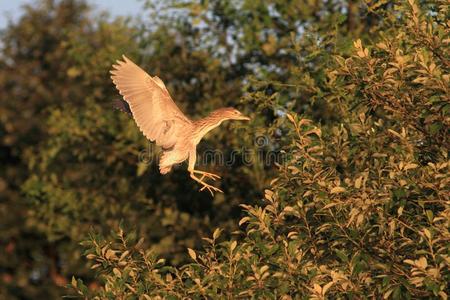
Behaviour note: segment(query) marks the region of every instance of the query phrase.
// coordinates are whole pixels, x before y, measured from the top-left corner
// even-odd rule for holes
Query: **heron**
[[[174,165],[188,160],[188,170],[190,177],[201,185],[200,191],[207,190],[213,195],[217,192],[223,193],[222,190],[206,182],[206,179],[216,180],[221,176],[195,169],[195,165],[197,156],[196,147],[201,140],[208,132],[217,127],[225,120],[251,120],[236,109],[231,107],[217,109],[205,117],[198,120],[192,120],[185,115],[175,103],[164,83],[159,77],[150,75],[124,55],[121,60],[117,60],[110,72],[112,81],[123,98],[115,101],[115,107],[125,112],[132,116],[139,129],[148,140],[155,143],[162,148],[162,154],[159,161],[159,170],[162,175],[169,173]]]

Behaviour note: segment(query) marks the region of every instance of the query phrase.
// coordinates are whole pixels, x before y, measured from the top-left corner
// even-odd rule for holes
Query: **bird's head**
[[[230,107],[226,107],[228,108],[222,108],[215,111],[213,113],[215,116],[220,118],[223,120],[250,120],[250,118],[244,115],[239,111],[237,109]]]

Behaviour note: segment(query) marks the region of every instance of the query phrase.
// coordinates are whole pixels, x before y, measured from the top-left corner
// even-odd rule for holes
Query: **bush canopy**
[[[148,17],[140,21],[93,15],[87,3],[77,0],[42,0],[39,5],[25,6],[22,18],[2,31],[0,62],[0,163],[0,229],[2,233],[0,263],[0,296],[9,299],[55,298],[63,296],[93,299],[448,299],[450,276],[450,140],[450,10],[447,0],[423,1],[217,1],[146,1],[144,7]],[[235,106],[253,118],[249,124],[228,124],[208,135],[198,147],[200,157],[211,150],[235,159],[230,166],[212,159],[199,167],[223,175],[219,183],[224,194],[199,193],[196,183],[190,181],[184,165],[165,176],[159,176],[156,163],[159,151],[145,140],[130,117],[111,108],[111,101],[118,97],[108,75],[111,64],[125,53],[150,73],[163,79],[179,107],[194,119],[222,106]]]

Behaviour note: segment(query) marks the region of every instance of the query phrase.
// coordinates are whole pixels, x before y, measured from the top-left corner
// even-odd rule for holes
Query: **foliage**
[[[72,291],[88,298],[284,298],[408,298],[446,297],[448,293],[449,198],[448,159],[449,96],[448,7],[445,1],[396,4],[388,1],[197,1],[145,1],[149,18],[140,22],[95,16],[83,0],[41,0],[39,5],[27,6],[21,19],[3,30],[0,57],[0,233],[0,299],[55,298],[70,291],[59,288],[72,280]],[[232,167],[209,162],[199,166],[222,175],[221,188],[226,192],[213,197],[197,192],[198,185],[188,179],[183,166],[163,178],[156,170],[157,149],[150,148],[132,120],[111,108],[111,100],[118,96],[107,74],[112,63],[124,53],[164,81],[184,113],[197,118],[220,106],[235,106],[252,116],[252,122],[245,125],[228,125],[208,135],[198,148],[200,155],[206,150],[250,151],[253,160],[250,166],[238,160]],[[275,163],[255,159],[258,154],[279,158]],[[81,240],[91,265],[81,258]]]
[[[65,190],[63,186],[56,186],[61,174],[56,170],[45,169],[50,159],[56,155],[59,145],[54,144],[51,154],[39,157],[41,143],[46,144],[55,130],[49,127],[47,120],[52,109],[60,109],[68,105],[81,106],[87,99],[94,100],[109,98],[113,94],[104,75],[110,66],[110,57],[120,55],[125,47],[132,49],[128,36],[133,32],[122,22],[111,23],[102,17],[95,22],[90,19],[88,6],[82,1],[43,1],[38,5],[24,6],[24,14],[17,23],[12,23],[2,33],[0,64],[1,115],[0,126],[0,157],[1,161],[0,176],[0,215],[2,234],[0,245],[2,252],[0,256],[0,294],[2,298],[26,297],[33,298],[54,298],[63,291],[59,287],[66,282],[66,273],[72,274],[83,267],[73,259],[80,254],[75,245],[70,245],[62,239],[61,231],[74,230],[70,223],[71,208],[76,204],[76,193]],[[23,197],[21,190],[27,177],[31,179],[25,187],[25,192],[30,192],[30,198]],[[58,169],[67,169],[70,165],[59,164]],[[58,124],[72,126],[60,118]],[[57,218],[58,213],[64,214],[63,218]],[[36,169],[45,171],[40,174]],[[47,180],[53,183],[46,185]]]
[[[72,274],[83,277],[87,282],[95,281],[79,259],[80,251],[77,244],[86,237],[90,227],[105,234],[122,220],[127,224],[133,224],[138,234],[144,236],[153,249],[175,264],[186,260],[184,248],[200,246],[200,237],[209,234],[214,226],[220,226],[230,232],[236,228],[235,220],[242,214],[238,205],[260,197],[262,188],[268,181],[264,173],[272,171],[272,166],[255,165],[248,169],[237,163],[231,168],[207,164],[200,168],[215,168],[222,175],[221,186],[228,193],[211,198],[207,193],[200,194],[181,168],[164,177],[158,175],[154,161],[157,157],[130,119],[111,109],[110,102],[117,94],[107,74],[113,61],[125,53],[145,68],[164,79],[178,104],[191,116],[197,117],[223,105],[235,106],[242,92],[244,73],[253,71],[250,67],[243,72],[237,63],[231,69],[210,53],[220,53],[221,44],[205,46],[198,30],[185,18],[186,14],[180,10],[182,23],[162,19],[156,24],[152,19],[141,23],[95,15],[83,0],[43,0],[38,3],[24,7],[23,15],[17,22],[13,22],[1,33],[0,76],[1,101],[0,106],[0,215],[2,235],[0,247],[5,254],[0,256],[0,295],[7,298],[53,298],[62,292],[60,288]],[[239,149],[238,144],[254,150],[252,129],[247,132],[238,127],[231,127],[207,136],[209,149]],[[204,143],[199,147],[200,153],[208,149]]]
[[[443,1],[431,7],[419,8],[418,4],[411,0],[390,13],[381,8],[375,12],[384,15],[386,29],[371,41],[356,40],[349,55],[338,47],[332,55],[325,54],[328,45],[319,45],[321,59],[329,66],[324,70],[312,69],[304,74],[297,73],[297,80],[279,89],[309,89],[314,96],[324,98],[339,117],[339,121],[319,124],[282,106],[283,94],[267,95],[251,91],[246,97],[248,103],[264,101],[267,106],[280,111],[272,125],[273,138],[286,154],[261,203],[256,205],[242,205],[246,215],[238,222],[241,228],[233,238],[221,237],[222,229],[216,229],[210,238],[204,238],[205,245],[202,250],[187,249],[191,262],[175,269],[131,235],[127,237],[121,228],[112,240],[93,235],[84,245],[87,249],[86,256],[103,281],[102,289],[89,291],[81,281],[73,280],[72,285],[80,295],[104,299],[129,298],[151,299],[208,298],[279,298],[283,299],[302,298],[320,299],[329,298],[382,298],[391,299],[432,298],[447,299],[450,278],[449,235],[450,206],[448,143],[449,117],[448,53],[444,50],[449,41],[448,8]],[[310,43],[309,37],[301,36],[296,40],[297,52]],[[298,69],[305,70],[304,62],[300,59]],[[277,129],[284,134],[276,136]]]

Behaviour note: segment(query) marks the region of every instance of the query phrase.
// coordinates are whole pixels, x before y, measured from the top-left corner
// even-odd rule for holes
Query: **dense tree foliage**
[[[104,280],[104,287],[95,294],[101,298],[134,297],[153,298],[248,298],[281,299],[304,298],[320,299],[329,298],[447,298],[449,278],[449,163],[448,159],[449,99],[448,51],[443,51],[448,44],[449,30],[445,22],[448,12],[446,5],[428,7],[424,12],[413,0],[392,12],[379,10],[383,17],[382,31],[365,43],[356,38],[350,53],[337,46],[332,32],[314,40],[303,34],[294,37],[294,48],[299,58],[295,68],[290,68],[291,83],[278,88],[286,91],[270,95],[254,91],[244,95],[248,103],[261,103],[279,113],[269,127],[273,129],[271,137],[286,154],[276,176],[265,191],[264,202],[257,205],[241,205],[247,214],[238,222],[242,229],[231,239],[221,237],[221,229],[217,229],[205,242],[203,250],[186,249],[193,262],[174,269],[152,251],[142,247],[142,240],[137,243],[120,229],[114,239],[106,240],[94,235],[85,244],[88,258]],[[313,97],[322,98],[335,112],[337,120],[320,124],[296,113],[293,106],[286,106],[283,97],[291,94],[289,89],[310,91]],[[82,294],[88,295],[81,281],[73,280],[72,285]],[[301,54],[314,45],[317,52],[305,56]]]
[[[140,22],[95,16],[83,0],[42,0],[39,5],[25,7],[23,17],[3,31],[0,59],[0,226],[0,298],[53,298],[66,294],[113,299],[196,298],[395,298],[448,298],[449,265],[449,99],[449,11],[446,1],[401,3],[360,1],[146,1],[147,18]],[[215,161],[201,162],[199,167],[222,175],[219,185],[226,192],[211,197],[189,179],[183,165],[164,177],[157,172],[158,149],[148,143],[128,116],[110,108],[112,100],[118,96],[108,76],[110,65],[125,53],[151,73],[163,79],[179,107],[195,119],[220,106],[234,106],[253,117],[249,124],[228,124],[206,136],[198,148],[201,155],[212,149],[220,149],[225,158],[236,155],[232,166]],[[60,288],[69,282],[71,290]]]

